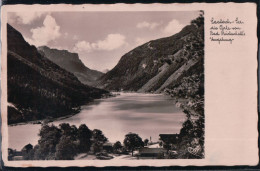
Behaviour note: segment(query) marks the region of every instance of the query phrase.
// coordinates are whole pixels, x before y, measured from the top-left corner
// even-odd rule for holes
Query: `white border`
[[[190,4],[133,4],[93,5],[67,5],[63,4],[55,5],[6,5],[2,7],[2,23],[1,27],[2,43],[2,70],[1,77],[2,95],[1,99],[2,127],[3,142],[2,146],[4,166],[24,167],[39,166],[45,167],[52,166],[61,166],[59,167],[76,166],[80,167],[87,166],[94,166],[98,167],[109,166],[185,166],[224,165],[228,166],[239,165],[256,165],[258,162],[258,156],[257,139],[258,135],[257,128],[257,81],[256,77],[257,67],[257,63],[256,56],[257,50],[256,27],[257,23],[256,16],[256,4],[250,3],[220,3],[216,4],[196,3]],[[6,78],[7,72],[7,63],[6,59],[7,53],[6,31],[7,15],[8,12],[26,11],[105,11],[191,11],[194,10],[205,10],[205,72],[206,76],[205,81],[205,134],[205,159],[188,159],[140,160],[104,161],[96,160],[50,161],[7,161],[8,136],[7,129],[7,82]],[[228,112],[219,113],[213,110],[215,105],[220,105],[220,102],[216,101],[210,92],[213,92],[211,83],[213,74],[212,69],[215,66],[211,64],[218,56],[212,54],[209,50],[215,45],[219,52],[223,46],[218,46],[208,41],[209,35],[208,36],[209,22],[211,17],[220,15],[230,15],[232,12],[240,16],[245,15],[250,24],[246,31],[253,34],[248,34],[250,41],[251,47],[244,47],[246,51],[253,52],[248,54],[251,61],[245,70],[252,74],[247,82],[243,82],[246,87],[250,87],[250,91],[242,98],[248,98],[249,102],[243,106],[238,105],[239,103],[235,103],[227,102],[229,106],[223,102],[221,107],[227,110],[231,107],[246,110],[248,111],[246,118],[248,122],[241,128],[239,133],[244,134],[250,134],[249,139],[245,136],[238,140],[237,130],[232,130],[240,125],[229,125],[225,121],[221,124],[214,124],[222,120],[218,120],[217,117],[231,116],[224,119],[231,119],[235,116],[236,112],[231,110]],[[227,99],[232,100],[232,95],[228,92],[217,92],[221,94],[226,93]],[[234,118],[242,122],[244,118],[240,118],[242,113],[238,113],[239,118]],[[229,68],[239,72],[242,69],[236,68]],[[221,75],[219,79],[226,80]],[[217,72],[221,72],[216,66]],[[228,54],[225,59],[229,59]],[[217,86],[215,91],[219,91]],[[240,149],[241,152],[235,151]],[[231,128],[232,132],[228,132]],[[225,66],[225,63],[220,64]],[[228,141],[226,137],[230,138]]]

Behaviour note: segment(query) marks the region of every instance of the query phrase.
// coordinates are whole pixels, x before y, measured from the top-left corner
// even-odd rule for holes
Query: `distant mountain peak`
[[[69,52],[68,50],[60,50],[52,48],[50,48],[46,46],[40,46],[42,47],[38,47],[38,51],[43,55],[56,64],[63,68],[72,73],[83,83],[88,85],[92,85],[95,84],[96,80],[103,75],[103,73],[95,70],[92,70],[85,66],[83,62],[80,59],[78,54],[76,53]]]

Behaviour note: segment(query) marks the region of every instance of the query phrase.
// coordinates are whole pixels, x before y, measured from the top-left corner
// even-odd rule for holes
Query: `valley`
[[[142,138],[149,139],[150,145],[161,142],[160,148],[154,150],[158,152],[157,158],[173,159],[180,158],[204,158],[204,135],[205,131],[204,100],[204,17],[202,13],[198,18],[193,20],[179,32],[171,36],[148,41],[124,54],[119,60],[115,67],[106,73],[90,69],[80,60],[79,54],[63,50],[54,49],[47,46],[36,47],[26,42],[22,34],[10,25],[7,25],[8,49],[7,64],[8,70],[8,116],[10,148],[19,150],[30,147],[31,153],[26,152],[26,159],[40,160],[51,159],[73,159],[83,148],[85,153],[92,153],[101,158],[107,154],[100,154],[106,144],[119,142],[125,144],[120,148],[121,152],[133,155],[134,151],[139,150],[141,154],[146,152]],[[73,155],[63,156],[61,152],[68,151],[74,151]],[[132,140],[138,140],[137,145],[128,144],[128,138]],[[98,48],[98,44],[91,44],[90,48]],[[162,140],[166,136],[171,138]],[[31,124],[34,120],[36,124]]]

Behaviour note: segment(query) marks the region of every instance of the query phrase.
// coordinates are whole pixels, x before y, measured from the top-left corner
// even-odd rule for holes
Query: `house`
[[[177,134],[159,134],[160,138],[160,145],[161,143],[163,147],[167,149],[174,149],[175,145],[177,144],[179,139],[179,135]]]
[[[8,160],[23,160],[23,155],[21,151],[18,151],[8,148]]]
[[[138,158],[147,159],[155,159],[159,158],[164,157],[164,155],[166,151],[165,149],[161,148],[149,148],[146,147],[139,149],[139,153],[137,155]]]
[[[113,144],[109,142],[104,142],[106,143],[92,143],[91,148],[90,146],[90,151],[87,153],[91,154],[94,154],[98,152],[103,152],[112,153],[113,151]]]

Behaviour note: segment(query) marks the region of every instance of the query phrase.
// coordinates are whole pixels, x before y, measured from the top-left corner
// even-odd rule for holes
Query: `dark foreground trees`
[[[177,146],[177,158],[192,159],[199,159],[204,158],[204,134],[205,130],[204,121],[205,118],[204,113],[204,14],[201,10],[200,16],[190,22],[192,24],[199,28],[200,31],[197,34],[195,38],[190,40],[190,47],[189,51],[193,58],[198,58],[200,59],[194,68],[189,72],[177,83],[165,91],[169,94],[177,99],[185,99],[184,102],[178,102],[182,104],[180,106],[183,110],[187,117],[186,121],[184,122],[180,131],[179,138]]]
[[[133,157],[133,151],[141,147],[144,147],[144,144],[141,137],[139,137],[139,135],[134,133],[130,133],[126,135],[125,134],[124,144],[126,148],[130,151],[131,151]]]
[[[39,160],[51,160],[55,159],[56,145],[59,143],[61,135],[61,129],[53,125],[49,126],[50,125],[43,125],[41,129],[39,134],[40,138],[38,141],[38,147],[36,144],[36,147],[34,149],[34,159]]]
[[[93,134],[92,138],[93,136],[93,147],[94,153],[101,152],[103,144],[106,142],[107,142],[108,139],[105,137],[102,131],[98,129],[94,129],[92,133]]]
[[[43,124],[41,129],[39,133],[40,139],[38,140],[38,144],[33,147],[31,144],[26,145],[22,150],[23,154],[25,160],[73,160],[75,156],[79,153],[86,153],[90,151],[90,147],[95,143],[99,144],[100,147],[103,143],[107,141],[107,139],[104,135],[101,130],[95,130],[91,131],[85,124],[80,125],[78,129],[75,125],[70,126],[68,123],[63,123],[58,126],[45,124]]]
[[[78,133],[77,132],[79,143],[79,150],[83,152],[88,152],[90,150],[91,144],[92,131],[84,124],[83,124],[79,126]]]
[[[55,159],[60,160],[73,160],[75,155],[77,154],[77,143],[74,141],[72,141],[71,137],[69,137],[65,135],[63,135],[60,139],[60,140],[56,147],[55,158]]]
[[[63,123],[58,126],[45,124],[44,124],[40,130],[39,135],[40,139],[38,140],[38,144],[33,147],[31,144],[26,145],[22,150],[23,154],[23,158],[26,160],[73,160],[77,154],[82,153],[86,153],[90,152],[93,154],[100,154],[106,151],[104,148],[103,144],[107,142],[108,139],[101,130],[97,129],[91,130],[84,124],[80,125],[78,128],[72,124],[72,126],[67,123]],[[144,143],[139,135],[135,133],[130,133],[125,136],[124,143],[124,147],[119,140],[111,147],[113,152],[118,154],[131,152],[133,157],[133,151],[145,146]]]
[[[123,146],[122,145],[120,141],[118,141],[113,145],[113,149],[114,153],[118,153],[119,151],[120,150],[121,150]]]
[[[147,146],[149,141],[150,140],[146,139],[144,141],[144,145]]]

